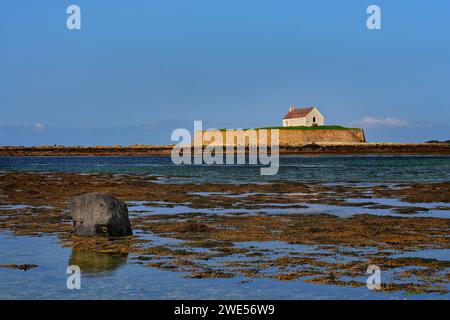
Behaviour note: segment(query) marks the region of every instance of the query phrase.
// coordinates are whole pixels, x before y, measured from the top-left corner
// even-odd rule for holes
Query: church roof
[[[283,119],[301,118],[305,117],[315,108],[313,107],[309,107],[305,108],[296,108],[288,112]]]

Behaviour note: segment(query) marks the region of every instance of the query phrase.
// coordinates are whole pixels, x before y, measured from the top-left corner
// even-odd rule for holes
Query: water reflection
[[[88,274],[92,276],[102,276],[106,275],[111,274],[120,267],[126,265],[128,258],[128,254],[116,254],[100,253],[89,251],[77,249],[72,249],[71,255],[69,259],[69,265],[75,265],[79,266],[83,274]]]

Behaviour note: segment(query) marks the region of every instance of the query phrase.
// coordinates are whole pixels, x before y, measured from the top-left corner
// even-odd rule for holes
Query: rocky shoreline
[[[450,143],[446,142],[434,142],[430,143],[319,143],[314,143],[297,146],[285,145],[281,145],[279,149],[280,154],[418,154],[440,154],[445,155],[450,154]],[[20,146],[0,146],[0,156],[134,156],[157,155],[170,155],[172,149],[175,145],[131,145],[129,146],[34,146],[30,147]]]

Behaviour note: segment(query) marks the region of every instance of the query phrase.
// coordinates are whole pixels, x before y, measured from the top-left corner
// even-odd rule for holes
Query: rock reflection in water
[[[80,267],[82,274],[88,274],[94,276],[103,276],[112,273],[120,267],[126,265],[128,258],[128,254],[115,254],[101,253],[83,250],[76,249],[72,249],[71,255],[69,259],[69,265],[76,265]]]

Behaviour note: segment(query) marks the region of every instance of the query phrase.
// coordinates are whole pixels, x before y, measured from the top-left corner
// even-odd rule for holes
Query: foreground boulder
[[[73,221],[76,233],[80,235],[90,236],[97,235],[102,235],[112,237],[117,237],[131,235],[132,231],[128,215],[128,209],[124,202],[116,198],[111,195],[98,193],[89,193],[74,197],[70,200],[68,208],[69,208]]]

